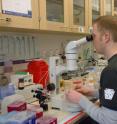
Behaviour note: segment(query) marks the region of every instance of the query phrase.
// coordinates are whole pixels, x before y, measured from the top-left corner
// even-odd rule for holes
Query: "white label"
[[[110,89],[106,88],[104,91],[104,93],[105,99],[112,100],[113,96],[114,96],[115,90],[114,89]]]
[[[93,31],[93,27],[89,27],[89,33],[92,33]]]
[[[79,32],[84,32],[84,28],[80,26],[79,28]]]
[[[3,14],[4,13],[9,13],[7,12],[14,14],[22,13],[23,14],[27,14],[28,16],[28,12],[31,11],[32,11],[31,4],[31,0],[3,0],[2,3]]]

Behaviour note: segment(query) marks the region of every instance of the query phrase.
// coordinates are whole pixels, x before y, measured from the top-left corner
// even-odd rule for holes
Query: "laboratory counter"
[[[50,104],[52,103],[49,103],[48,111],[46,111],[44,112],[44,116],[48,116],[49,115],[50,116],[57,117],[57,124],[75,124],[77,121],[77,124],[78,124],[84,119],[88,116],[87,115],[85,112],[81,111],[72,113],[70,112],[63,111],[59,109],[52,109]],[[37,101],[30,104],[36,105],[39,105],[39,102]]]

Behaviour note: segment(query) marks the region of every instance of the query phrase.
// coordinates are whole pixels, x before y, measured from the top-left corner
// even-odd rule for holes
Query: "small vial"
[[[18,84],[18,88],[19,90],[23,90],[24,88],[24,79],[22,78],[20,78]]]

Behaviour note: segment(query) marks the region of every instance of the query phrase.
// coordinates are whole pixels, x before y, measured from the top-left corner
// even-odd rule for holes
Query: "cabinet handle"
[[[0,18],[1,21],[11,22],[11,18]]]

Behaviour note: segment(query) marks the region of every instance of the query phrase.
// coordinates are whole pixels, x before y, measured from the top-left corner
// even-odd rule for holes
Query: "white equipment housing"
[[[55,84],[56,89],[56,93],[59,89],[59,83],[55,83],[57,82],[59,77],[56,76],[59,76],[61,72],[63,72],[67,71],[66,67],[60,64],[60,57],[58,56],[52,56],[54,57],[50,57],[49,60],[49,72],[50,78],[50,82]]]

